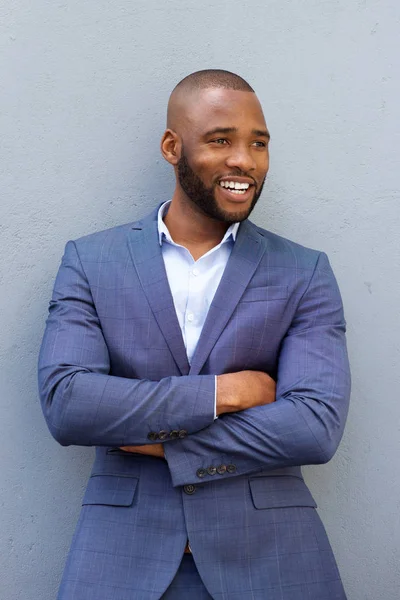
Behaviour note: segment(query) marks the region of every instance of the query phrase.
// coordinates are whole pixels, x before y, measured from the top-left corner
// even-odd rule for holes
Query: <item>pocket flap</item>
[[[111,475],[101,474],[91,476],[89,480],[83,500],[81,505],[94,505],[92,504],[115,506],[131,506],[133,502],[134,496],[138,481],[138,479],[133,477],[127,476]]]
[[[250,491],[255,508],[260,509],[294,507],[312,507],[316,508],[317,506],[309,490],[303,480],[297,477],[286,476],[268,476],[249,479]]]
[[[252,288],[247,288],[243,294],[240,301],[243,302],[270,301],[273,300],[283,299],[287,298],[288,294],[288,287],[279,285],[280,286],[268,286]]]

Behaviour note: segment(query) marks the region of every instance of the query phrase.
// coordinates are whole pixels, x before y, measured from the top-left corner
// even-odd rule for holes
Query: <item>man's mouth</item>
[[[241,182],[230,180],[220,180],[219,183],[220,187],[228,190],[232,193],[238,195],[244,195],[252,184],[245,182]]]
[[[255,184],[253,179],[248,177],[226,176],[218,181],[218,184],[227,201],[244,202],[248,202],[254,195]]]
[[[244,195],[250,186],[250,184],[246,183],[242,183],[231,181],[220,181],[219,184],[222,188],[229,189],[230,192],[240,195]]]

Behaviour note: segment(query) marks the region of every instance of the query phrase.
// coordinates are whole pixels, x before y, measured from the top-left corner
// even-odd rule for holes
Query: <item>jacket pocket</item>
[[[241,297],[240,302],[248,302],[267,301],[283,299],[287,298],[288,294],[288,286],[264,286],[266,287],[247,288]]]
[[[89,480],[83,500],[81,505],[96,505],[123,506],[127,507],[132,505],[138,482],[138,478],[122,475],[98,474],[100,475],[92,475]]]
[[[312,507],[316,509],[317,505],[305,483],[301,478],[290,476],[268,476],[264,477],[255,477],[249,480],[249,484],[253,503],[256,509],[282,508],[291,507]]]

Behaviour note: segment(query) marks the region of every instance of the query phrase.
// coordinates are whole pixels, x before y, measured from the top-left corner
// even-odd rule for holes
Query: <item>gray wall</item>
[[[92,449],[61,448],[50,438],[41,415],[36,388],[36,360],[54,277],[66,240],[137,218],[171,195],[173,179],[158,150],[168,92],[181,77],[198,68],[221,67],[241,73],[257,88],[272,133],[270,178],[254,218],[260,225],[329,254],[345,299],[354,385],[351,410],[343,443],[331,464],[304,469],[333,544],[350,600],[396,600],[399,594],[400,488],[399,318],[400,286],[399,278],[400,172],[398,163],[400,102],[398,37],[400,14],[399,0],[247,0],[168,1],[50,0],[3,0],[0,6],[1,105],[0,170],[1,192],[0,237],[1,306],[0,371],[1,483],[0,600],[53,600],[79,509],[81,494],[92,461]]]

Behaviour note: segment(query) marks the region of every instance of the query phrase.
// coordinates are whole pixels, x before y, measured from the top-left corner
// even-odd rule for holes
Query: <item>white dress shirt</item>
[[[163,220],[171,201],[167,201],[161,206],[158,212],[158,225],[159,241],[176,312],[186,349],[189,365],[191,363],[209,308],[219,284],[233,247],[240,223],[231,224],[220,243],[210,250],[196,261],[185,247],[174,242]]]

